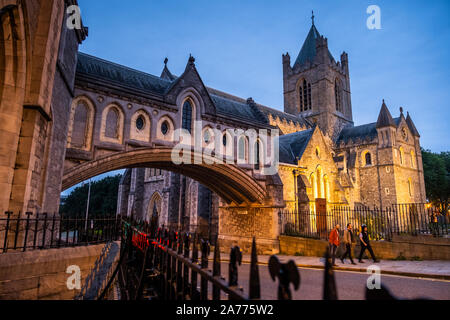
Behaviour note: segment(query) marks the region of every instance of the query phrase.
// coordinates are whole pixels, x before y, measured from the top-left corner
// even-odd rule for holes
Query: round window
[[[136,121],[136,127],[138,130],[142,130],[143,129],[145,125],[145,121],[143,116],[142,115],[138,117]]]
[[[161,131],[163,135],[166,135],[168,133],[169,129],[169,125],[167,121],[164,121],[161,126]]]

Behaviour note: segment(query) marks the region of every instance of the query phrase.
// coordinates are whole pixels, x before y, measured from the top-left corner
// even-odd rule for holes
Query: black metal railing
[[[450,227],[448,214],[443,214],[434,208],[424,204],[404,204],[391,206],[383,210],[378,208],[360,207],[355,208],[343,207],[333,207],[325,212],[303,211],[279,211],[279,218],[280,234],[285,235],[319,239],[327,239],[330,232],[336,224],[340,225],[343,231],[349,222],[353,225],[354,230],[358,230],[363,225],[367,225],[370,238],[375,241],[382,240],[386,240],[390,241],[394,235],[409,235],[413,236],[426,235],[437,237],[443,237],[449,235],[450,231]]]
[[[214,247],[214,260],[211,271],[209,264],[210,245],[208,240],[202,239],[195,234],[181,233],[163,228],[151,231],[151,227],[146,224],[132,224],[124,219],[121,244],[125,248],[122,252],[125,256],[118,265],[118,276],[120,287],[121,299],[126,300],[154,299],[173,300],[215,300],[225,297],[232,300],[260,299],[260,292],[259,277],[254,274],[258,272],[256,256],[256,243],[253,244],[249,294],[245,294],[238,286],[237,279],[237,268],[231,268],[230,281],[226,281],[221,275],[220,268],[221,264],[218,245]],[[235,252],[240,252],[240,248],[235,248]],[[111,289],[107,287],[105,291]]]
[[[254,238],[252,246],[248,290],[239,287],[238,276],[238,266],[242,261],[242,255],[239,247],[231,248],[229,263],[228,281],[221,275],[219,247],[215,245],[212,271],[209,265],[209,256],[210,246],[207,240],[201,239],[194,234],[181,234],[172,230],[168,230],[163,227],[158,229],[145,223],[137,223],[126,218],[122,220],[121,237],[121,253],[119,261],[107,284],[97,299],[108,299],[108,293],[115,289],[113,284],[117,284],[120,293],[117,297],[122,300],[143,300],[148,299],[171,300],[248,300],[261,300],[261,290],[256,243]],[[269,260],[268,267],[270,278],[274,281],[278,281],[278,300],[288,300],[292,299],[291,289],[299,290],[301,282],[300,272],[293,260],[282,264],[274,254]],[[325,257],[323,291],[323,300],[338,300],[338,293],[334,273],[329,254],[327,251]],[[366,289],[366,300],[387,299],[396,299],[383,284],[381,290],[374,290]]]
[[[97,215],[87,219],[82,216],[68,216],[60,214],[34,213],[28,213],[15,215],[11,212],[6,212],[0,219],[0,254],[10,251],[21,251],[67,247],[104,243],[117,240],[119,239],[120,221],[119,217],[113,216]]]

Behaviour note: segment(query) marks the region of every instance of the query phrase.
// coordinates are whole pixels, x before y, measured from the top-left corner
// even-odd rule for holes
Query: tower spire
[[[311,20],[312,18],[312,26],[316,25],[314,24],[314,20],[315,16],[314,17],[314,12],[312,9],[312,15]]]

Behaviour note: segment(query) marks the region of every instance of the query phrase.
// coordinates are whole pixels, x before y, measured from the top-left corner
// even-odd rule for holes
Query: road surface
[[[418,298],[450,300],[450,281],[407,277],[403,276],[381,275],[381,283],[388,288],[393,295],[400,299],[413,299]],[[369,275],[364,273],[343,271],[335,271],[335,276],[339,300],[364,300],[367,280]],[[318,300],[322,299],[323,291],[323,286],[324,270],[316,269],[299,268],[301,280],[300,287],[298,291],[293,292],[293,299],[298,300]],[[273,282],[269,274],[267,265],[259,265],[259,271],[261,286],[261,298],[265,300],[273,299],[277,299],[277,283]],[[239,267],[239,286],[244,287],[244,292],[248,292],[248,281],[250,264],[244,264]],[[221,273],[228,280],[228,263],[221,263]]]

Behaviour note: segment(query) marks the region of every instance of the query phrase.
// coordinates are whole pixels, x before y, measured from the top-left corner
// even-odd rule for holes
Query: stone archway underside
[[[195,156],[203,156],[202,164],[190,164],[175,165],[172,161],[172,148],[161,147],[157,148],[146,148],[112,154],[99,159],[83,163],[72,168],[64,172],[62,183],[62,190],[65,190],[77,184],[97,175],[111,171],[127,168],[146,167],[151,167],[182,174],[195,180],[201,183],[217,194],[228,203],[244,204],[249,205],[253,203],[257,203],[262,204],[266,196],[266,189],[251,176],[237,166],[232,164],[205,164],[212,163],[214,158],[191,152],[192,163]]]

